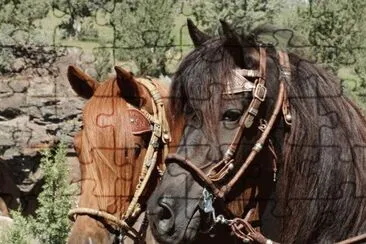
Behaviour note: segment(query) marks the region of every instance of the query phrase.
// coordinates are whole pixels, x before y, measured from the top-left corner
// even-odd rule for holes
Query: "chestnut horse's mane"
[[[281,241],[285,243],[292,243],[298,240],[312,240],[317,243],[323,240],[341,240],[366,231],[366,149],[366,123],[362,114],[355,104],[343,95],[341,84],[338,79],[316,65],[291,53],[289,55],[292,72],[291,80],[287,81],[285,85],[289,99],[293,121],[290,129],[286,136],[280,162],[280,173],[274,196],[275,209],[271,212],[283,221],[280,229]],[[239,52],[234,48],[244,48],[229,45],[234,41],[222,36],[207,41],[201,46],[193,50],[182,62],[177,70],[172,84],[171,95],[174,99],[171,105],[172,109],[176,115],[181,115],[187,108],[195,113],[208,127],[207,135],[212,135],[219,118],[219,108],[221,103],[226,102],[222,98],[222,88],[231,77],[231,71],[235,68],[239,57],[235,56]],[[253,35],[241,36],[244,44],[251,46],[256,45]],[[269,58],[278,63],[273,47],[268,47]],[[278,76],[267,81],[278,80]],[[271,77],[270,68],[267,77]],[[208,101],[203,104],[202,100]]]

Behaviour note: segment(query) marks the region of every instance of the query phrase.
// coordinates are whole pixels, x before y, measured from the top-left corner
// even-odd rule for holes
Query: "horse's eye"
[[[139,155],[141,151],[141,145],[140,145],[136,143],[135,145],[134,152],[135,157],[136,159]]]
[[[186,115],[192,115],[194,112],[193,108],[190,106],[186,105],[183,109],[183,111],[185,114]]]
[[[240,110],[234,109],[230,109],[232,110],[227,110],[223,115],[223,120],[226,121],[233,122],[239,120],[242,114]]]

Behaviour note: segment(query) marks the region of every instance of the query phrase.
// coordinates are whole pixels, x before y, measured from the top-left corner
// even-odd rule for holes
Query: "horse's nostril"
[[[159,205],[158,215],[157,216],[159,221],[158,224],[159,231],[164,233],[167,234],[168,234],[173,230],[174,224],[175,219],[174,214],[172,210],[168,204],[163,202],[160,202]]]
[[[161,204],[161,212],[160,210],[158,216],[159,220],[167,220],[171,218],[172,217],[172,213],[170,208],[168,208],[170,207],[164,204]]]

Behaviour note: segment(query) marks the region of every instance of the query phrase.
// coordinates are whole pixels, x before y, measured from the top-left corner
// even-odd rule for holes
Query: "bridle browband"
[[[127,220],[136,219],[141,212],[141,208],[139,200],[151,176],[154,169],[157,168],[161,176],[165,168],[164,162],[160,165],[156,165],[159,150],[163,147],[163,159],[168,153],[168,144],[171,140],[170,128],[166,116],[163,100],[154,82],[148,76],[148,79],[138,78],[137,81],[147,89],[151,96],[151,100],[153,107],[153,115],[143,109],[136,110],[132,105],[128,104],[131,109],[129,109],[130,122],[134,127],[134,123],[138,123],[143,124],[137,117],[142,115],[144,120],[148,121],[152,127],[150,141],[145,156],[138,183],[132,199],[126,211],[120,219],[113,215],[105,211],[88,208],[80,207],[75,208],[69,211],[68,216],[71,221],[75,221],[78,214],[79,215],[87,215],[94,218],[99,221],[105,221],[119,233],[119,239],[120,243],[123,243],[123,235],[127,235],[136,240],[142,241],[144,236],[127,223]],[[141,131],[146,131],[146,128]]]

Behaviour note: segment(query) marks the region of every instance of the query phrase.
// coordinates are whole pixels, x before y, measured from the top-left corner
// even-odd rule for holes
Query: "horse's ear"
[[[220,22],[222,26],[223,33],[226,37],[228,40],[229,51],[231,52],[235,60],[235,61],[239,66],[240,67],[248,69],[253,69],[256,64],[258,60],[256,52],[252,49],[250,44],[242,40],[241,38],[235,30],[225,21],[221,19],[220,18]]]
[[[67,75],[69,82],[70,83],[73,90],[80,96],[84,98],[88,99],[93,96],[93,95],[95,91],[99,85],[97,81],[89,76],[78,68],[74,66],[70,65],[68,68]]]
[[[220,22],[222,27],[223,33],[226,37],[235,41],[237,43],[235,44],[241,45],[241,41],[239,36],[238,35],[225,20],[221,19],[220,18]]]
[[[225,20],[221,19],[218,21],[220,21],[224,35],[229,36],[231,36],[233,33],[233,31],[229,25]]]
[[[210,36],[204,33],[197,28],[194,24],[192,20],[188,18],[187,21],[187,23],[189,34],[195,47],[199,47],[200,46],[205,42],[211,38]]]
[[[120,67],[116,66],[114,68],[116,72],[116,77],[118,86],[120,89],[121,96],[129,103],[133,104],[135,106],[140,107],[141,105],[141,92],[139,89],[137,81],[132,73]]]

